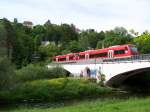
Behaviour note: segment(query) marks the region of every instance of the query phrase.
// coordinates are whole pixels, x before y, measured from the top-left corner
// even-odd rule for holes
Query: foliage
[[[16,80],[15,79],[16,76],[15,75],[14,69],[10,61],[6,58],[0,58],[0,81],[1,79],[0,84],[0,90],[7,90],[12,89],[15,84]]]
[[[73,52],[78,52],[91,49],[94,49],[116,45],[125,44],[132,44],[133,42],[133,37],[125,28],[121,27],[117,27],[112,30],[103,32],[104,31],[98,32],[93,29],[88,29],[84,31],[81,31],[72,24],[71,25],[67,24],[63,24],[59,25],[53,24],[48,20],[44,25],[37,25],[33,27],[33,29],[23,26],[23,24],[19,23],[18,23],[17,19],[14,19],[14,22],[10,22],[6,19],[2,19],[0,22],[0,39],[4,40],[0,42],[0,44],[4,46],[0,48],[1,51],[5,52],[6,46],[4,45],[6,40],[10,39],[8,40],[9,44],[7,47],[7,51],[11,52],[6,54],[11,54],[12,60],[12,62],[16,64],[17,68],[20,68],[35,61],[35,57],[38,57],[38,61],[45,61],[49,59],[51,60],[54,55],[59,55],[68,53]],[[40,43],[42,43],[43,42],[49,42],[50,44],[46,46]],[[137,34],[133,29],[129,31],[133,34]],[[4,24],[1,23],[6,23]],[[144,51],[147,52],[149,51]]]
[[[4,57],[5,56],[7,55],[6,51],[5,42],[5,33],[4,24],[3,26],[2,21],[0,21],[0,56]]]
[[[85,31],[81,33],[80,32],[79,38],[79,42],[82,48],[82,49],[87,50],[88,49],[92,49],[96,48],[97,44],[97,42],[104,39],[105,37],[103,33],[103,32],[98,33],[92,30],[89,30]]]
[[[5,41],[5,46],[7,49],[7,57],[10,58],[11,56],[11,50],[13,46],[13,39],[15,35],[13,29],[13,27],[9,21],[5,18],[4,18],[2,22],[3,23],[4,31],[5,31],[3,37],[4,35]]]
[[[60,29],[61,27],[62,37],[61,41],[64,43],[69,42],[73,40],[77,40],[78,38],[78,34],[77,34],[75,26],[72,24],[71,25],[65,24],[61,24]]]
[[[98,86],[96,84],[89,82],[85,80],[72,79],[62,78],[57,78],[59,79],[43,80],[37,80],[29,82],[24,83],[20,85],[13,91],[11,91],[11,95],[7,95],[9,96],[4,98],[14,101],[23,101],[23,100],[35,102],[40,101],[53,101],[70,100],[76,98],[85,98],[85,97],[101,95],[111,93],[111,89]]]
[[[49,69],[44,66],[42,66],[30,64],[30,65],[27,66],[22,68],[23,69],[16,70],[16,73],[17,77],[15,77],[19,79],[17,80],[22,83],[23,82],[36,80],[41,79],[49,79],[61,77],[65,77],[66,75],[66,71],[62,68],[58,67]]]
[[[115,45],[119,45],[132,43],[133,38],[132,35],[130,35],[126,29],[122,27],[116,27],[115,29],[108,31],[105,32],[106,37],[104,41],[102,42],[104,42],[104,46],[107,47]]]
[[[144,54],[149,53],[150,53],[150,34],[149,33],[145,33],[140,36],[134,39],[134,41],[141,53],[146,53]]]
[[[43,37],[43,41],[47,41],[56,42],[54,43],[58,44],[62,37],[62,34],[61,29],[58,25],[52,24],[46,24],[43,26],[45,30],[44,36],[46,37]]]
[[[28,106],[24,107],[20,106],[20,108],[17,108],[10,111],[8,109],[7,112],[92,112],[111,112],[149,112],[150,110],[149,106],[150,102],[150,98],[136,98],[132,97],[134,98],[124,99],[114,99],[116,98],[111,99],[105,98],[106,99],[101,99],[81,101],[74,103],[68,106],[69,105],[65,106],[67,105],[57,108],[54,108],[50,107],[46,108],[36,107],[28,108]]]
[[[32,55],[34,51],[34,43],[33,39],[30,35],[31,32],[29,28],[24,27],[22,24],[17,23],[14,25],[15,29],[15,33],[14,44],[12,54],[12,62],[14,62],[16,64],[17,68],[22,68],[20,67],[25,66],[30,63],[31,63],[32,59]]]
[[[59,48],[54,44],[56,43],[50,43],[47,45],[43,45],[39,46],[39,52],[41,56],[41,60],[43,60],[47,58],[51,58],[56,55],[58,54],[59,50]]]
[[[101,39],[99,40],[98,41],[96,47],[97,48],[103,48],[104,46],[104,41],[106,37],[104,32],[102,30],[99,34],[99,35]]]
[[[75,53],[75,52],[79,52],[83,50],[79,43],[76,41],[72,41],[69,43],[68,50],[69,51]]]

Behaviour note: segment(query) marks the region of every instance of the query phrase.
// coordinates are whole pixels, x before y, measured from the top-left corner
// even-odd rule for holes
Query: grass
[[[138,98],[120,99],[101,99],[81,101],[75,103],[64,105],[53,107],[35,107],[29,106],[31,107],[25,106],[20,106],[16,108],[10,110],[6,110],[0,111],[1,112],[150,112],[150,97],[148,98]]]

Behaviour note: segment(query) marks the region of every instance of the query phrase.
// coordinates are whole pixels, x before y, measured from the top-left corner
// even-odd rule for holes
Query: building
[[[24,20],[23,25],[29,28],[33,28],[33,23],[30,21],[25,21]]]

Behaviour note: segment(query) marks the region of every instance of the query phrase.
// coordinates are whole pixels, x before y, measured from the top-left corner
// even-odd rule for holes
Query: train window
[[[107,52],[102,53],[96,54],[96,57],[103,57],[107,56]]]
[[[90,57],[91,58],[103,57],[107,56],[107,52],[103,52],[105,53],[93,54],[91,54]]]
[[[80,55],[80,57],[79,55],[80,59],[85,59],[85,55]]]
[[[114,53],[115,55],[124,54],[125,54],[125,50],[115,50]]]
[[[73,56],[70,56],[69,60],[73,60]]]
[[[86,54],[85,57],[85,59],[89,59],[89,54]]]
[[[59,61],[66,61],[66,58],[60,58]]]
[[[90,54],[90,58],[95,58],[95,55],[97,54]]]
[[[138,53],[138,49],[134,46],[132,46],[130,47],[132,52],[134,53]]]

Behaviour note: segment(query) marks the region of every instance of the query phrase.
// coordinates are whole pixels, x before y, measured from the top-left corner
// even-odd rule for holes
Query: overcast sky
[[[38,24],[43,24],[49,19],[52,23],[57,24],[66,23],[70,24],[72,23],[80,29],[87,29],[92,28],[98,31],[104,30],[108,30],[112,29],[116,26],[122,26],[128,29],[133,29],[136,31],[142,32],[146,30],[150,30],[150,16],[149,12],[150,10],[150,0],[0,0],[0,18],[6,17],[7,18],[12,21],[14,19],[12,18],[17,18],[19,22],[24,22],[22,21],[28,20],[32,21],[35,25]]]

